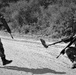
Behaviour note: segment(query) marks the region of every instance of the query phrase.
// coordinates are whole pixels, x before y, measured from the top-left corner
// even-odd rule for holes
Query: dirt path
[[[69,60],[66,55],[62,56],[62,54],[57,60],[56,57],[63,48],[63,47],[58,45],[52,46],[47,49],[44,48],[39,40],[37,41],[33,40],[29,40],[25,39],[24,41],[19,39],[17,39],[13,40],[8,38],[6,39],[3,38],[2,40],[4,48],[5,48],[5,54],[7,55],[7,59],[11,59],[14,61],[10,64],[5,66],[2,65],[1,59],[0,62],[0,75],[76,75],[76,69],[72,70],[70,67],[72,66],[72,64]]]

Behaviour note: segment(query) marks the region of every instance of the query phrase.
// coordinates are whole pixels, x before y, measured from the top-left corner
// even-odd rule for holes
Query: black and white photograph
[[[0,75],[76,75],[76,0],[0,0]]]

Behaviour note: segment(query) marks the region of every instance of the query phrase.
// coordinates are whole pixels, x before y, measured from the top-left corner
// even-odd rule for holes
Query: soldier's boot
[[[12,61],[13,60],[8,60],[4,58],[6,57],[1,57],[3,65],[6,65],[11,63]]]

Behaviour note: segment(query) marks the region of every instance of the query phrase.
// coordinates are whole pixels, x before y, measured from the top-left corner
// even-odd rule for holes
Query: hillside
[[[47,36],[51,38],[51,37],[55,38],[59,38],[64,36],[68,36],[72,34],[72,26],[76,20],[76,1],[74,0],[0,0],[0,12],[3,14],[13,33],[17,32],[18,33],[25,34],[23,35],[29,34],[33,34],[38,35]],[[5,29],[2,27],[0,27],[0,29]],[[73,19],[73,23],[72,21]]]

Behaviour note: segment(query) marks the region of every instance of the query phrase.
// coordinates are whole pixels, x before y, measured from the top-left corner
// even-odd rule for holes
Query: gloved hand
[[[64,49],[59,53],[62,54],[64,55],[65,53],[65,49]]]
[[[58,58],[61,54],[64,55],[65,54],[65,50],[64,48],[56,58]]]

